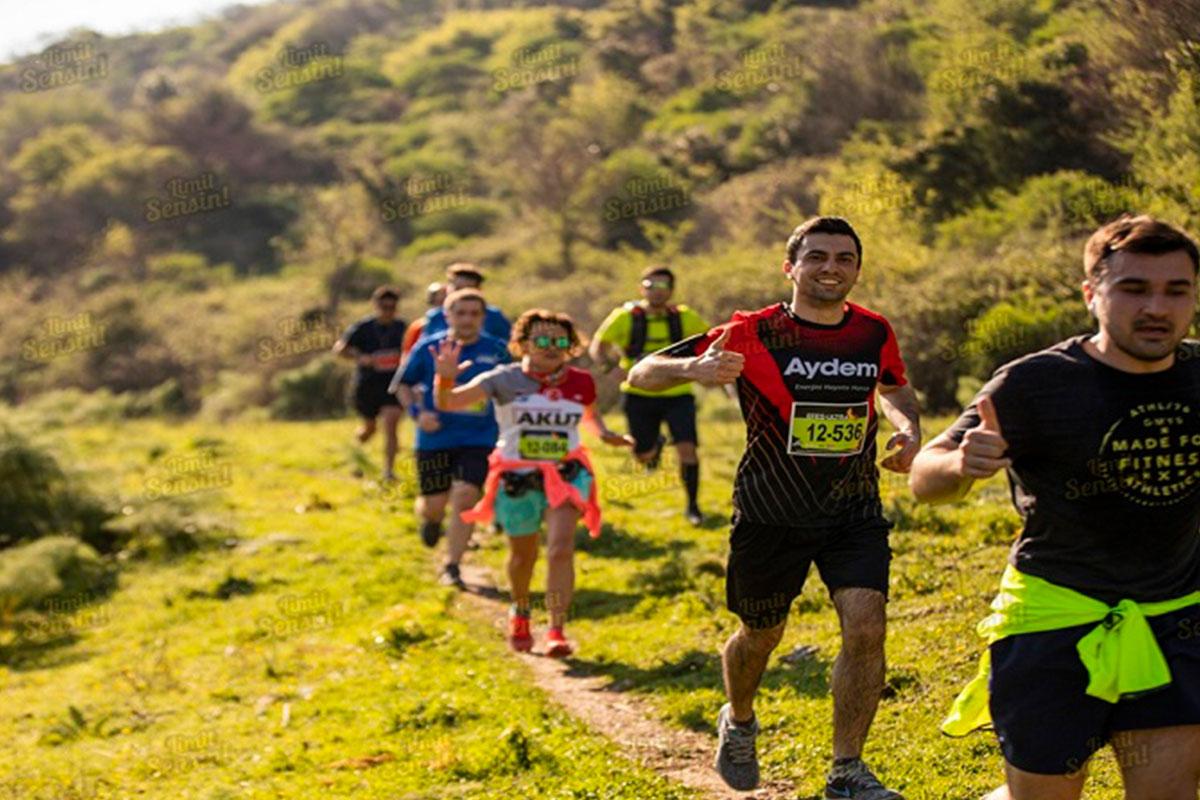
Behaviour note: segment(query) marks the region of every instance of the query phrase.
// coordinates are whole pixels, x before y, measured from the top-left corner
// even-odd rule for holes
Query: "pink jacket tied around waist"
[[[598,482],[585,447],[581,445],[565,456],[564,460],[578,460],[592,476],[589,495],[585,500],[577,488],[562,477],[558,470],[558,461],[516,459],[504,459],[498,450],[494,450],[489,457],[489,471],[485,482],[483,497],[474,507],[462,513],[462,520],[469,522],[489,523],[493,520],[495,500],[499,490],[502,472],[533,467],[541,471],[544,489],[549,506],[555,509],[567,501],[581,512],[583,521],[592,538],[599,537],[601,529],[601,513],[598,494]]]

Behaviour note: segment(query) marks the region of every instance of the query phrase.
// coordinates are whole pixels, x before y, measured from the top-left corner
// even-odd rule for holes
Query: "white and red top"
[[[501,457],[507,460],[561,461],[581,445],[579,429],[586,408],[596,400],[596,390],[594,380],[588,371],[566,366],[553,375],[540,379],[523,371],[520,364],[510,364],[498,367],[480,376],[480,384],[494,401],[496,417],[500,430],[496,448]]]

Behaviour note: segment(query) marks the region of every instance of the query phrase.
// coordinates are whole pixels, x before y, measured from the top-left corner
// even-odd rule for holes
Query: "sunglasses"
[[[564,336],[553,337],[544,335],[530,337],[530,339],[536,348],[543,349],[548,349],[552,347],[561,350],[568,350],[571,345],[570,337]]]
[[[668,280],[654,280],[646,279],[641,282],[642,287],[651,288],[668,289],[672,288],[672,283]]]

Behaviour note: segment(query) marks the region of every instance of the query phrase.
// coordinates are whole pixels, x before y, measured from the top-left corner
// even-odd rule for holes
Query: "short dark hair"
[[[571,342],[568,357],[576,357],[584,351],[587,343],[574,321],[568,314],[538,308],[528,310],[522,314],[513,325],[509,345],[510,352],[517,357],[521,357],[524,353],[523,343],[530,337],[533,326],[539,322],[555,324],[564,327]]]
[[[485,297],[478,289],[471,287],[467,287],[449,292],[443,303],[444,310],[448,311],[452,308],[454,304],[460,300],[471,300],[479,302],[484,311],[486,312],[487,304]]]
[[[400,297],[399,291],[395,287],[388,285],[380,285],[372,293],[371,297],[372,301],[377,302],[383,299],[390,299],[398,301]]]
[[[480,269],[475,264],[468,262],[457,262],[448,266],[446,270],[446,277],[451,280],[457,277],[467,277],[473,279],[481,285],[485,279]]]
[[[672,270],[667,265],[657,265],[646,268],[641,274],[640,279],[645,280],[656,275],[665,275],[670,281],[673,288],[675,281],[675,276]]]
[[[1106,266],[1106,261],[1113,253],[1122,251],[1145,254],[1162,254],[1182,250],[1190,257],[1195,272],[1200,274],[1200,252],[1195,241],[1183,230],[1146,214],[1135,216],[1126,213],[1104,225],[1092,234],[1085,245],[1083,258],[1085,275],[1089,281],[1094,282],[1102,279]]]
[[[788,263],[794,263],[802,244],[802,240],[806,235],[816,233],[840,234],[849,236],[855,243],[860,267],[862,262],[862,246],[860,238],[849,222],[842,217],[830,216],[816,216],[807,220],[795,228],[789,237],[786,247]]]

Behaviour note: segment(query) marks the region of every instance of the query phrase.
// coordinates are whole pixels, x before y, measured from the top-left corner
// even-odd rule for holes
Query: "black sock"
[[[699,484],[699,462],[689,464],[685,463],[681,465],[681,477],[687,492],[689,507],[693,507],[697,505],[697,499]]]

